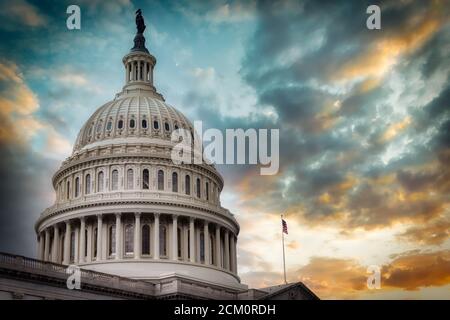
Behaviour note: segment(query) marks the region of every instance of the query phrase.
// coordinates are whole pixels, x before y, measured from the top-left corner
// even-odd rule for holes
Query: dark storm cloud
[[[33,257],[36,253],[36,247],[32,245],[36,243],[36,236],[34,230],[34,224],[43,208],[43,199],[51,200],[51,196],[45,192],[51,188],[49,178],[57,166],[56,162],[48,159],[44,159],[38,154],[30,152],[28,148],[10,144],[0,143],[0,151],[1,155],[0,162],[0,189],[2,208],[0,214],[0,251],[29,256]]]

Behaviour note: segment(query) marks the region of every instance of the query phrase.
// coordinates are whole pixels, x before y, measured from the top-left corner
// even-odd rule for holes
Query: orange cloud
[[[0,87],[3,88],[0,92],[0,143],[25,146],[34,135],[41,134],[46,135],[46,141],[45,152],[61,155],[67,155],[71,149],[71,144],[64,138],[51,126],[35,117],[34,114],[39,108],[39,102],[36,96],[26,84],[16,64],[9,62],[2,62],[0,65]]]
[[[377,290],[370,290],[367,286],[367,279],[370,273],[367,273],[367,266],[361,265],[357,260],[325,257],[313,257],[308,264],[295,271],[296,277],[292,280],[302,281],[310,287],[319,297],[324,298],[338,299],[357,298],[362,295],[371,292],[392,292],[392,290],[416,290],[425,287],[438,287],[450,284],[450,250],[443,250],[429,253],[408,252],[395,257],[392,261],[381,267],[381,289]]]
[[[406,128],[411,124],[411,118],[409,117],[405,117],[404,119],[398,122],[396,122],[390,125],[384,133],[381,138],[381,142],[385,142],[391,140],[395,137],[402,131]]]
[[[408,229],[403,233],[397,236],[399,239],[426,245],[438,245],[443,243],[450,238],[450,218],[448,217],[446,218],[438,219],[429,224],[413,227]]]
[[[396,62],[399,56],[414,51],[427,41],[439,28],[444,23],[444,19],[433,6],[426,15],[413,17],[397,32],[384,32],[380,38],[373,41],[373,45],[365,52],[342,66],[332,77],[334,80],[351,80],[357,78],[364,78],[369,77],[373,79],[378,79],[388,71]]]
[[[406,254],[398,257],[389,264],[382,268],[382,285],[390,287],[401,288],[407,290],[416,290],[422,287],[438,286],[442,286],[450,283],[450,250],[445,250],[429,253],[418,253]]]

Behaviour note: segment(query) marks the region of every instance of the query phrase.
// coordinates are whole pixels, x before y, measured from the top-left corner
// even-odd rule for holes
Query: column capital
[[[156,212],[153,213],[154,217],[158,217],[159,218],[161,214]]]
[[[195,218],[193,217],[191,217],[189,218],[190,222],[195,222]]]
[[[98,219],[102,219],[103,218],[103,214],[99,213],[101,214],[96,214],[96,215]]]
[[[121,213],[115,213],[116,218],[120,218],[121,217]]]
[[[141,217],[142,213],[140,212],[136,212],[134,213],[135,217]]]
[[[209,222],[210,223],[208,220],[204,220],[204,223],[205,227],[209,226]]]
[[[173,220],[177,220],[179,216],[180,215],[174,214],[172,214],[172,216]]]
[[[79,218],[81,222],[82,221],[85,221],[85,216],[83,216]]]

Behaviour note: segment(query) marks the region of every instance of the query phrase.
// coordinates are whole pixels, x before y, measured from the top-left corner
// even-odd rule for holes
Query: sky
[[[234,213],[241,227],[238,243],[238,270],[243,283],[256,288],[279,284],[283,281],[280,213],[284,213],[290,233],[285,236],[287,281],[302,281],[322,299],[450,299],[450,26],[449,1],[193,1],[101,1],[97,0],[67,1],[0,0],[0,211],[0,251],[35,257],[37,244],[33,226],[40,213],[55,201],[50,179],[63,160],[70,155],[78,131],[93,112],[122,89],[124,77],[121,59],[130,49],[135,31],[134,11],[141,7],[146,23],[147,47],[156,58],[155,84],[168,103],[175,106],[191,120],[202,120],[206,128],[276,128],[280,130],[280,169],[277,175],[261,176],[257,165],[218,165],[225,182],[221,204]],[[368,30],[366,9],[371,3],[381,6],[381,30]],[[73,3],[81,8],[81,30],[68,30],[66,8]],[[367,288],[367,268],[372,265],[380,266],[381,289]]]

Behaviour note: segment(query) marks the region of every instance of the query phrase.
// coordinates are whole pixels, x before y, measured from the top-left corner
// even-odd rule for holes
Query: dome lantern
[[[145,45],[145,38],[143,34],[146,27],[142,15],[141,9],[136,10],[136,22],[137,32],[134,41],[134,45],[128,54],[124,56],[122,60],[125,68],[125,85],[123,88],[123,92],[119,95],[130,93],[130,91],[151,91],[155,97],[159,98],[164,101],[164,99],[161,94],[157,93],[153,83],[153,71],[156,64],[156,58],[151,54],[149,52]]]

